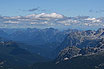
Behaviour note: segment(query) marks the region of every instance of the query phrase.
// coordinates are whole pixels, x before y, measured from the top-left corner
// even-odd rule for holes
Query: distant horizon
[[[104,29],[104,28],[91,29],[84,29],[72,28],[68,28],[64,29],[66,28],[62,29],[52,27],[40,28],[35,27],[31,28],[1,28],[0,26],[0,29],[15,29],[13,30],[18,29],[26,29],[24,30],[29,29],[37,29],[41,30],[46,29],[55,29],[60,31],[71,30],[75,30],[84,31],[93,30],[91,31],[96,31],[100,29]]]

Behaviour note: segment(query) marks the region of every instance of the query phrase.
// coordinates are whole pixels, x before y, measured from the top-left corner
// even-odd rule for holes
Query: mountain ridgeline
[[[101,28],[97,30],[98,31],[92,30],[83,31],[70,29],[61,31],[53,28],[40,29],[32,28],[34,29],[29,28],[27,29],[0,29],[0,64],[0,68],[5,69],[9,68],[16,69],[54,69],[103,69],[104,67],[104,29],[102,28]]]
[[[103,69],[104,67],[104,29],[101,28],[96,31],[89,30],[87,31],[78,31],[69,33],[65,39],[60,45],[60,46],[55,49],[57,50],[54,50],[54,55],[55,55],[59,56],[52,62],[42,63],[38,63],[33,65],[33,69]]]
[[[20,47],[29,51],[32,53],[36,53],[45,57],[49,56],[47,57],[49,58],[54,58],[50,56],[51,52],[57,48],[61,43],[67,35],[68,34],[71,32],[78,31],[76,30],[71,30],[71,29],[63,31],[60,31],[56,29],[52,28],[40,29],[32,28],[28,28],[26,29],[1,29],[2,33],[1,31],[0,33],[4,34],[6,34],[2,36],[1,34],[0,36],[4,38],[6,39],[4,40],[11,40],[17,42],[20,46]]]
[[[81,31],[73,32],[69,33],[62,43],[61,43],[59,47],[57,47],[55,53],[57,53],[57,55],[60,51],[68,46],[75,46],[79,48],[88,47],[92,47],[96,46],[101,39],[104,38],[104,29],[102,28],[101,28],[96,31],[89,30],[85,31]]]
[[[90,31],[92,30],[84,31],[78,31],[69,33],[65,39],[60,45],[60,46],[56,48],[57,49],[53,51],[55,52],[54,55],[56,54],[58,56],[53,62],[41,63],[37,63],[32,66],[33,68],[34,69],[103,69],[104,67],[104,29],[101,28],[96,31]]]

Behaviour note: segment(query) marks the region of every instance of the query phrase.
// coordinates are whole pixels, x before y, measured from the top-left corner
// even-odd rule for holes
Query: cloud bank
[[[12,17],[6,16],[0,16],[0,27],[3,28],[36,28],[34,27],[43,28],[47,27],[62,28],[77,28],[75,29],[79,28],[77,29],[82,28],[80,29],[88,28],[88,29],[92,28],[96,29],[97,28],[104,27],[104,17],[96,18],[92,18],[88,16],[81,16],[71,17],[67,17],[63,15],[55,13],[49,13],[51,14],[45,13],[42,13],[38,14],[33,14],[25,16],[16,16]]]

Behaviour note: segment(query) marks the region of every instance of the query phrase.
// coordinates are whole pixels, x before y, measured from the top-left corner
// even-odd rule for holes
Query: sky
[[[67,16],[84,16],[99,17],[103,17],[104,13],[104,0],[0,0],[0,15],[5,16],[20,16],[18,15],[24,16],[29,14],[33,14],[46,13],[56,13],[61,14]]]

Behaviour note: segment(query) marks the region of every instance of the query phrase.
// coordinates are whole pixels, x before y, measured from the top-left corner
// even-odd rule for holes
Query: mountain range
[[[0,36],[4,38],[6,39],[4,40],[11,40],[17,42],[20,46],[20,47],[29,51],[32,53],[36,53],[45,57],[47,57],[47,55],[50,59],[49,54],[50,55],[53,50],[57,48],[67,35],[68,34],[71,32],[78,31],[75,29],[72,30],[70,29],[63,31],[61,31],[57,29],[51,28],[42,29],[32,28],[28,28],[26,29],[1,29],[2,32],[0,33],[4,35],[2,36],[1,34]],[[22,47],[21,45],[22,43]]]
[[[0,29],[0,50],[0,67],[5,69],[7,68],[18,69],[65,69],[63,68],[68,69],[103,69],[104,67],[104,60],[103,62],[104,54],[104,29],[102,28],[97,29],[99,30],[82,30],[70,29],[61,31],[57,29],[52,28],[40,29],[35,28],[21,29],[10,29],[4,28],[6,29],[1,28],[3,29]]]
[[[37,63],[32,66],[33,68],[34,69],[103,69],[104,67],[104,37],[103,39],[104,35],[103,37],[104,29],[102,28],[101,28],[96,31],[79,31],[72,33],[69,34],[58,48],[56,48],[56,54],[57,52],[59,53],[57,58],[53,61],[51,62],[41,63]]]

